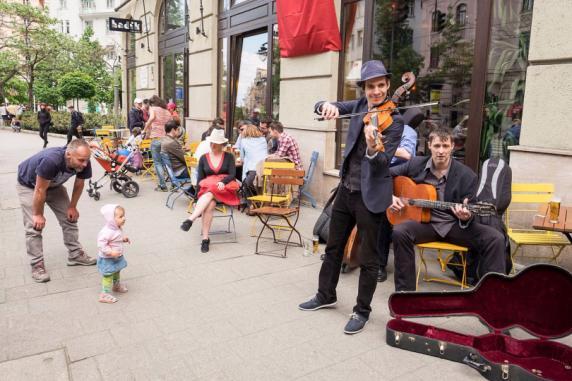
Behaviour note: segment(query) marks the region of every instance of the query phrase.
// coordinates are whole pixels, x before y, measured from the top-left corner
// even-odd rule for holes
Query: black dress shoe
[[[201,243],[201,252],[203,253],[207,253],[209,250],[210,239],[203,239]]]
[[[188,219],[187,219],[180,225],[181,230],[186,231],[186,232],[189,231],[193,223],[194,222]]]
[[[383,282],[387,280],[387,272],[385,266],[380,266],[377,277],[377,282]]]

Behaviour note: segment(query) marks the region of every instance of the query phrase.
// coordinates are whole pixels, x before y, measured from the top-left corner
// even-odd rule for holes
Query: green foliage
[[[423,65],[424,57],[416,52],[412,46],[413,31],[409,26],[408,21],[399,14],[392,6],[394,0],[380,0],[376,2],[375,15],[375,19],[374,38],[376,42],[374,46],[373,58],[382,60],[389,72],[393,73],[395,78],[391,83],[391,92],[401,85],[400,76],[406,72],[412,72],[418,74]]]
[[[85,113],[84,118],[85,122],[84,127],[84,134],[87,134],[94,129],[99,128],[103,125],[113,125],[117,127],[124,127],[126,124],[122,117],[111,115],[103,115],[95,113]],[[70,123],[70,114],[67,112],[51,112],[53,127],[50,128],[50,132],[65,134],[67,133]],[[22,128],[30,130],[39,130],[39,125],[37,121],[37,114],[33,112],[25,112],[22,116]]]
[[[0,51],[0,100],[4,100],[6,96],[5,91],[5,87],[8,82],[17,75],[19,70],[20,66],[17,55],[11,51],[7,50],[5,51]]]
[[[10,104],[21,104],[26,103],[27,99],[26,92],[27,86],[26,82],[18,78],[14,77],[8,81],[5,85],[5,95],[8,100]]]
[[[60,79],[58,87],[61,95],[65,100],[74,99],[90,99],[95,95],[96,83],[89,75],[79,72],[73,72],[64,75]]]

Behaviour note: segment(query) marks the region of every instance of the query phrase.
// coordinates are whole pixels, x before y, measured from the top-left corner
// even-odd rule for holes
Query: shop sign
[[[110,31],[128,32],[133,33],[142,33],[142,21],[138,20],[126,19],[109,17],[108,22],[108,26]]]

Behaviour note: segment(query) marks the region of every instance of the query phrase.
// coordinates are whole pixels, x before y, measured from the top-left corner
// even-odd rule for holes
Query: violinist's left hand
[[[376,138],[375,140],[376,133],[376,129],[374,126],[370,125],[366,125],[364,128],[364,133],[367,145],[368,151],[374,151],[376,147]]]

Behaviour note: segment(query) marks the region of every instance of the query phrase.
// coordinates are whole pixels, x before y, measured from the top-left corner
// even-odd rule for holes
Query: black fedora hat
[[[367,80],[379,77],[386,77],[390,78],[391,74],[387,71],[384,65],[381,61],[377,60],[371,60],[363,63],[361,70],[361,76],[360,81],[356,81],[358,86],[362,86]]]

